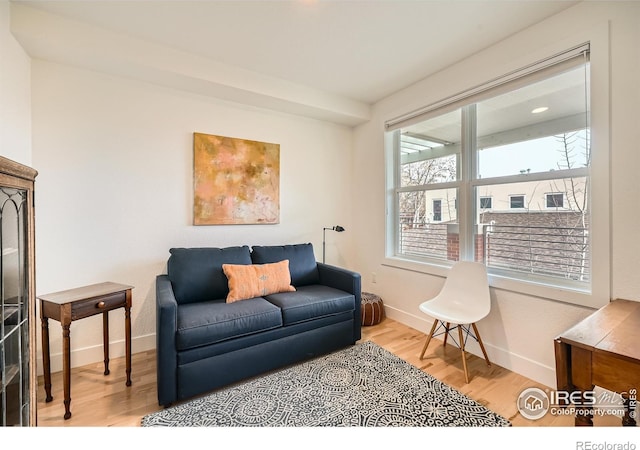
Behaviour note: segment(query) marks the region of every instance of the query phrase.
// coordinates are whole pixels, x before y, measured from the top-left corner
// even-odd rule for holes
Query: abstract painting
[[[275,144],[221,136],[194,133],[194,225],[261,224],[279,224],[279,162],[280,144]]]

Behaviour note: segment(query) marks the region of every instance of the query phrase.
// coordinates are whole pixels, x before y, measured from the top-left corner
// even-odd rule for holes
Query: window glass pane
[[[401,186],[417,186],[451,181],[455,181],[456,177],[456,157],[453,155],[448,157],[429,159],[403,164],[401,168]]]
[[[490,197],[480,197],[480,203],[479,205],[480,209],[491,209],[492,207],[492,198]]]
[[[494,200],[492,211],[478,211],[477,219],[478,229],[481,234],[484,248],[483,259],[489,268],[549,276],[549,277],[583,281],[590,281],[589,232],[590,220],[586,193],[587,178],[573,178],[556,180],[485,186],[476,188],[476,196],[491,192]],[[561,186],[567,190],[561,194],[566,201],[564,208],[550,209],[545,206],[548,195],[543,193]],[[516,211],[504,205],[510,205],[508,191],[527,192],[527,205],[522,210]]]
[[[442,220],[442,200],[433,200],[433,212],[432,221],[437,222],[443,221]]]
[[[525,208],[525,197],[521,195],[517,195],[519,196],[510,196],[510,208],[512,209],[516,209]]]
[[[409,186],[415,186],[454,181],[458,180],[457,169],[460,152],[461,120],[461,112],[459,110],[401,129],[400,146],[401,174],[400,185],[404,187]]]
[[[587,127],[587,109],[585,71],[583,66],[528,86],[481,102],[477,104],[478,179],[531,173],[540,173],[589,166],[590,162]]]
[[[450,259],[455,255],[459,255],[457,238],[458,231],[456,203],[457,189],[426,190],[399,193],[399,210],[400,214],[399,229],[399,253],[408,256],[422,256],[446,259]],[[435,222],[433,219],[435,214],[439,214],[440,220]],[[455,235],[455,243],[450,242],[451,234]],[[439,211],[433,211],[436,204]]]
[[[549,208],[563,208],[564,204],[564,196],[561,192],[557,194],[547,194],[546,197],[546,207]]]

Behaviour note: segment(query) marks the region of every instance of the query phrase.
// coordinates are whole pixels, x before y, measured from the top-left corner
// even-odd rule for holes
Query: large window
[[[460,259],[483,261],[491,273],[516,279],[546,283],[589,291],[591,278],[590,191],[591,166],[588,44],[570,51],[553,61],[536,68],[528,68],[518,75],[442,102],[434,106],[387,123],[393,158],[389,159],[393,175],[388,197],[389,209],[392,213],[388,254],[410,260],[441,263]]]

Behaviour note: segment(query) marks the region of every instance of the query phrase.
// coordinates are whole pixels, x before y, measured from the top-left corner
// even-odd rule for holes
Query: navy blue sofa
[[[354,344],[361,338],[361,274],[316,262],[311,243],[297,245],[214,248],[171,248],[166,274],[158,275],[156,281],[157,388],[159,405],[166,406],[240,380]],[[289,269],[295,290],[226,304],[228,281],[221,264],[263,264],[289,260]]]

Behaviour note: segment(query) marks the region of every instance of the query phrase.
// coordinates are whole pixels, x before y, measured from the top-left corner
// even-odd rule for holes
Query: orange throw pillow
[[[222,264],[222,268],[228,279],[229,294],[226,299],[227,303],[283,292],[289,292],[297,290],[291,284],[291,277],[289,269],[289,260],[284,260],[276,263],[245,265]]]

